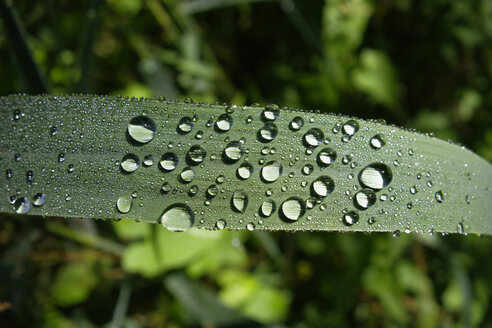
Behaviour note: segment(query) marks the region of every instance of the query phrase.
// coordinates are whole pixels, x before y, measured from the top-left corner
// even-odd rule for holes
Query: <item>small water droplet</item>
[[[149,167],[153,165],[154,161],[153,156],[149,154],[144,157],[143,164],[145,167]]]
[[[258,132],[257,137],[259,141],[265,143],[273,141],[275,137],[276,137],[278,133],[278,129],[276,125],[273,123],[266,123]]]
[[[172,190],[172,186],[167,182],[165,182],[162,186],[161,188],[162,192],[166,194]]]
[[[142,144],[150,142],[154,137],[156,130],[156,126],[153,120],[146,116],[138,116],[131,119],[127,127],[127,131],[129,136],[135,141]]]
[[[302,174],[306,175],[310,175],[314,170],[314,166],[311,164],[307,164],[303,166],[302,170]]]
[[[272,200],[266,200],[268,201],[264,201],[260,207],[260,215],[264,217],[269,217],[274,213],[276,209],[276,205],[274,201]]]
[[[375,203],[376,199],[376,195],[374,191],[372,189],[364,188],[355,194],[354,199],[354,206],[360,210],[365,210],[372,206]]]
[[[6,172],[6,179],[11,179],[13,175],[13,174],[11,169],[7,169]]]
[[[223,133],[229,131],[231,128],[233,123],[233,119],[232,118],[229,114],[225,113],[226,114],[221,114],[218,118],[215,124],[215,128],[216,132]]]
[[[442,203],[444,199],[444,197],[442,191],[443,190],[440,190],[435,193],[435,198],[438,203]]]
[[[181,232],[189,230],[193,226],[194,222],[194,218],[192,210],[188,206],[184,204],[174,204],[167,208],[163,213],[161,217],[161,224],[166,228],[171,231],[177,232]]]
[[[255,224],[251,222],[249,223],[248,223],[246,227],[248,229],[246,230],[253,231],[255,230]]]
[[[58,128],[55,126],[51,126],[50,129],[49,133],[51,137],[52,136],[55,136],[58,132]]]
[[[336,151],[328,147],[323,149],[318,153],[317,157],[317,161],[318,165],[322,167],[326,167],[330,165],[335,162],[337,156]]]
[[[304,124],[304,120],[302,117],[298,116],[293,118],[289,125],[289,128],[293,131],[298,131],[302,128]]]
[[[140,162],[140,160],[137,155],[133,154],[134,153],[129,153],[122,158],[121,163],[121,168],[124,172],[131,173],[135,171],[139,168]]]
[[[262,113],[262,119],[266,121],[274,121],[278,117],[280,112],[279,107],[278,105],[274,104],[270,104],[266,106]]]
[[[194,180],[195,174],[194,170],[190,167],[185,167],[182,172],[181,171],[180,178],[181,182],[185,183],[189,183]]]
[[[370,217],[368,220],[368,224],[372,225],[372,223],[373,225],[376,221],[374,217]]]
[[[26,180],[28,183],[32,183],[34,178],[34,173],[31,171],[27,171],[26,174]]]
[[[215,185],[210,185],[207,189],[206,194],[207,198],[211,198],[216,197],[219,191],[218,187]]]
[[[238,141],[230,141],[226,146],[223,153],[223,159],[224,163],[228,164],[232,164],[240,160],[244,153],[243,144]]]
[[[19,120],[21,118],[21,114],[20,110],[15,110],[13,113],[13,119],[15,120]]]
[[[178,158],[175,154],[171,152],[166,152],[162,157],[159,163],[162,169],[167,172],[174,170],[177,167],[178,163]]]
[[[304,209],[303,204],[301,200],[297,198],[290,198],[288,199],[282,203],[280,210],[281,217],[289,221],[297,221],[304,213]]]
[[[266,182],[273,182],[277,180],[282,174],[283,168],[281,163],[277,161],[270,161],[263,166],[261,170],[261,178]]]
[[[183,135],[188,133],[192,131],[193,127],[193,121],[190,117],[184,116],[186,117],[182,117],[178,124],[177,129],[177,131],[178,133]]]
[[[460,234],[464,234],[464,226],[462,222],[459,222],[457,225],[457,232]]]
[[[225,182],[225,176],[223,175],[219,175],[216,179],[216,183],[219,184],[221,184]]]
[[[253,172],[254,170],[253,165],[249,163],[244,163],[240,165],[237,170],[237,177],[242,180],[245,180],[249,178]]]
[[[206,150],[201,147],[202,146],[197,145],[193,145],[188,151],[187,154],[187,158],[186,156],[189,165],[197,165],[203,162],[206,157]]]
[[[315,147],[319,146],[322,142],[324,138],[324,134],[323,133],[320,129],[314,128],[306,132],[306,133],[303,137],[303,141],[306,147]]]
[[[313,197],[318,198],[323,198],[327,196],[333,192],[335,187],[335,183],[334,183],[333,179],[328,176],[321,176],[315,180],[311,185],[311,193]]]
[[[359,125],[357,121],[353,120],[348,120],[350,121],[345,122],[343,126],[342,127],[342,133],[348,136],[353,136],[359,129]]]
[[[233,195],[231,199],[231,205],[233,210],[240,213],[244,213],[247,207],[248,203],[248,197],[247,193],[243,190],[236,190],[233,194]]]
[[[357,212],[355,211],[350,211],[344,214],[342,219],[343,223],[347,226],[351,226],[355,224],[359,221],[359,216]]]
[[[362,169],[359,175],[359,182],[364,186],[370,188],[374,190],[380,190],[387,186],[391,182],[392,178],[392,173],[389,167],[384,164],[380,163],[374,163],[369,165]]]
[[[133,199],[131,196],[132,195],[122,195],[117,199],[117,203],[116,203],[118,211],[123,214],[127,213],[131,210]]]
[[[219,219],[216,223],[216,227],[220,230],[224,229],[226,226],[226,221],[222,219]]]
[[[393,230],[392,236],[396,238],[397,237],[399,237],[401,233],[400,234],[400,230],[395,230],[394,232]]]
[[[37,207],[39,207],[45,204],[46,198],[44,194],[42,193],[38,193],[33,196],[33,205]]]
[[[18,214],[24,214],[28,213],[31,208],[31,201],[28,199],[24,197],[20,197],[15,199],[14,206],[15,212]]]
[[[382,136],[378,134],[379,135],[376,135],[371,138],[369,143],[371,147],[372,148],[377,150],[381,148],[385,145],[385,142]]]
[[[197,194],[199,189],[198,186],[194,185],[190,187],[188,191],[188,196],[192,197],[196,195]]]
[[[65,161],[66,157],[64,153],[59,153],[58,156],[58,162],[62,163],[61,162]]]
[[[417,189],[416,186],[412,186],[411,188],[410,186],[410,193],[412,194],[416,194],[417,193]]]

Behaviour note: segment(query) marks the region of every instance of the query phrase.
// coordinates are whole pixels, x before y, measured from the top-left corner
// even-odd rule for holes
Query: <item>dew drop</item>
[[[266,123],[258,132],[257,137],[260,142],[267,143],[273,141],[276,136],[277,136],[278,132],[278,130],[277,126],[273,123]]]
[[[52,136],[55,136],[58,132],[58,128],[55,126],[51,126],[50,129],[49,133],[51,137]]]
[[[281,217],[289,221],[297,221],[304,213],[304,209],[303,204],[301,200],[297,198],[290,198],[288,199],[282,203],[280,211]]]
[[[375,203],[376,199],[376,195],[374,191],[372,189],[364,188],[355,194],[354,199],[354,205],[357,209],[361,210],[365,210],[372,206]]]
[[[359,221],[359,216],[357,212],[353,211],[350,211],[344,214],[342,219],[343,223],[347,226],[351,226],[355,224]]]
[[[274,201],[272,200],[266,200],[268,201],[264,201],[260,207],[260,215],[263,217],[269,217],[274,213],[276,209],[276,205]]]
[[[201,147],[202,146],[197,145],[193,145],[189,150],[187,154],[187,160],[189,165],[197,165],[203,162],[206,157],[206,150]]]
[[[302,117],[298,116],[293,118],[289,125],[289,128],[293,131],[298,131],[302,128],[304,124],[304,120]]]
[[[154,161],[153,156],[149,154],[145,156],[143,160],[143,164],[145,167],[149,167],[153,165]]]
[[[161,217],[161,224],[166,228],[171,231],[177,232],[181,232],[189,230],[193,226],[194,222],[194,218],[192,210],[186,205],[178,203],[170,206],[163,213]]]
[[[230,141],[226,146],[223,153],[223,161],[227,164],[231,164],[236,162],[241,159],[244,153],[244,150],[242,144],[238,141]]]
[[[266,121],[274,121],[278,117],[280,112],[279,107],[278,105],[274,104],[270,104],[266,106],[262,113],[262,119]]]
[[[226,225],[226,221],[222,219],[219,219],[216,223],[216,227],[220,230],[225,229]]]
[[[15,200],[14,205],[15,212],[18,214],[24,214],[28,213],[31,208],[31,201],[28,199],[24,197],[20,197]]]
[[[127,213],[131,210],[133,199],[131,196],[132,195],[122,195],[117,199],[117,203],[116,203],[118,211],[123,214]]]
[[[166,194],[172,190],[172,186],[167,182],[165,182],[162,186],[161,188],[162,192]]]
[[[134,153],[129,153],[122,158],[121,163],[121,169],[125,172],[130,173],[134,172],[139,168],[140,164],[140,160],[137,155],[133,154]]]
[[[381,148],[385,145],[385,141],[383,140],[382,136],[378,134],[372,137],[369,142],[371,148],[375,149],[377,150]]]
[[[189,183],[194,180],[195,174],[194,170],[190,167],[185,167],[182,172],[181,171],[180,178],[181,182],[185,183]]]
[[[11,179],[13,174],[11,169],[7,169],[6,172],[6,179]]]
[[[246,227],[248,229],[246,230],[253,231],[255,230],[255,224],[251,222],[249,223],[248,223]]]
[[[228,114],[227,113],[225,114],[221,114],[218,118],[215,124],[215,128],[216,132],[223,133],[228,131],[231,129],[233,122],[233,121],[232,117]]]
[[[183,135],[188,133],[192,131],[193,125],[193,121],[190,117],[184,116],[186,117],[182,117],[179,123],[178,122],[177,131],[178,133]]]
[[[321,176],[315,180],[311,185],[311,193],[313,197],[318,198],[323,198],[327,196],[333,192],[335,187],[335,185],[333,179],[328,176]]]
[[[336,151],[328,147],[323,149],[318,153],[317,157],[317,161],[318,165],[322,167],[326,167],[330,165],[335,162],[337,156]]]
[[[348,120],[350,121],[345,122],[343,126],[342,125],[342,130],[343,134],[350,136],[353,136],[359,129],[359,125],[357,121],[353,120]]]
[[[311,164],[307,164],[303,166],[302,170],[302,174],[306,175],[310,175],[314,170],[314,166]]]
[[[378,163],[374,163],[369,165],[362,169],[359,175],[359,182],[364,186],[370,188],[374,190],[380,190],[387,186],[391,182],[392,178],[392,173],[389,167],[384,164]]]
[[[39,207],[45,204],[46,198],[44,194],[42,193],[38,193],[33,196],[33,205],[37,207]]]
[[[441,190],[437,191],[435,194],[435,198],[438,203],[442,203],[444,199],[443,194]]]
[[[263,166],[261,170],[261,178],[266,182],[273,182],[277,180],[282,174],[283,168],[281,163],[277,161],[270,161]]]
[[[150,142],[154,137],[156,130],[156,126],[153,120],[146,116],[138,116],[131,119],[127,127],[127,131],[130,137],[136,142],[144,144]]]
[[[217,186],[215,185],[210,185],[207,189],[206,194],[207,198],[213,198],[218,195],[219,190]]]
[[[231,205],[233,210],[240,213],[244,213],[247,207],[248,203],[248,197],[247,193],[243,190],[236,190],[233,194],[233,195],[231,199]]]
[[[324,138],[324,134],[323,133],[320,129],[314,128],[306,132],[306,133],[303,137],[303,141],[306,147],[315,147],[319,146],[322,142]]]
[[[175,153],[169,152],[163,155],[159,163],[162,169],[167,172],[174,170],[177,167],[178,163],[178,158]]]
[[[238,168],[236,173],[238,178],[242,180],[245,180],[249,178],[253,172],[254,170],[253,165],[249,163],[242,163]]]

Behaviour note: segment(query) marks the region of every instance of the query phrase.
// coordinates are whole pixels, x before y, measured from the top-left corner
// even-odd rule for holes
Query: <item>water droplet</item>
[[[187,154],[187,161],[189,165],[197,165],[203,162],[206,157],[206,150],[201,147],[202,146],[197,145],[193,145],[189,150]]]
[[[225,182],[225,176],[223,175],[219,175],[216,179],[216,183],[221,184]]]
[[[307,133],[303,136],[303,140],[306,147],[315,147],[319,146],[322,142],[324,138],[324,134],[323,133],[320,129],[314,128],[306,132]]]
[[[188,191],[188,196],[192,197],[196,195],[198,191],[198,186],[194,185],[190,187]]]
[[[372,223],[373,225],[376,221],[374,217],[370,217],[368,220],[368,224],[372,225]]]
[[[15,212],[18,214],[24,214],[28,213],[31,208],[31,201],[28,199],[24,197],[20,197],[15,200],[14,205]]]
[[[226,221],[222,219],[219,219],[216,223],[216,227],[220,230],[224,229],[226,226]]]
[[[72,173],[76,170],[75,169],[73,164],[69,164],[68,167],[67,171],[68,173]]]
[[[194,179],[195,175],[195,174],[194,170],[190,167],[185,167],[181,173],[180,176],[181,182],[185,183],[189,183]]]
[[[132,195],[122,195],[117,199],[117,203],[116,203],[118,211],[123,214],[127,213],[131,210],[133,199],[131,196]]]
[[[400,236],[400,230],[395,230],[394,232],[393,230],[392,236],[395,237],[395,238]]]
[[[20,110],[15,110],[13,113],[13,119],[15,120],[19,120],[21,118],[21,114]]]
[[[45,204],[46,198],[44,194],[42,193],[38,193],[33,196],[33,205],[37,207],[39,207]]]
[[[140,162],[140,160],[137,155],[133,154],[134,153],[129,153],[122,158],[121,163],[121,168],[124,172],[131,173],[135,171],[139,168]]]
[[[178,163],[178,158],[174,153],[170,152],[168,152],[163,155],[159,163],[162,169],[167,172],[174,170],[177,167]]]
[[[177,232],[181,232],[189,230],[193,226],[194,222],[194,218],[192,210],[188,206],[184,204],[174,204],[167,208],[163,213],[161,217],[161,224],[166,228],[171,231]]]
[[[277,161],[270,161],[263,166],[261,170],[261,178],[266,182],[273,182],[277,180],[282,174],[283,168],[281,163]]]
[[[231,164],[236,162],[241,159],[242,155],[243,156],[244,152],[242,144],[238,141],[230,141],[226,146],[223,153],[223,161],[227,164]]]
[[[154,161],[153,156],[149,154],[144,157],[143,164],[145,167],[149,167],[153,165]]]
[[[346,165],[350,163],[353,157],[351,154],[347,154],[349,155],[344,155],[342,158],[342,164]]]
[[[156,130],[156,126],[153,120],[146,116],[138,116],[131,119],[127,127],[127,131],[129,136],[135,141],[142,144],[150,142],[154,137]]]
[[[298,131],[302,128],[304,124],[304,120],[302,117],[298,116],[293,118],[289,125],[289,128],[293,131]]]
[[[255,230],[255,224],[251,222],[249,223],[248,223],[246,227],[248,229],[246,230],[253,231]]]
[[[457,224],[457,232],[460,234],[464,234],[464,229],[463,222],[462,224],[461,222]]]
[[[223,133],[228,131],[231,129],[233,122],[233,121],[232,117],[228,114],[221,114],[218,118],[215,124],[215,128],[216,132]]]
[[[272,200],[266,200],[268,201],[264,201],[260,207],[260,215],[264,217],[268,217],[272,215],[275,211],[276,209],[276,205],[274,201]]]
[[[11,179],[13,174],[11,169],[7,169],[6,172],[6,179]]]
[[[52,136],[55,136],[58,132],[58,128],[55,126],[51,126],[50,129],[49,133],[51,137]]]
[[[162,192],[166,194],[167,193],[171,191],[172,190],[172,186],[167,182],[165,182],[162,186],[161,188]]]
[[[313,197],[318,198],[323,198],[327,196],[333,192],[335,187],[335,185],[333,179],[328,176],[321,176],[315,180],[311,185],[311,193]]]
[[[383,140],[382,136],[378,134],[379,135],[376,135],[371,138],[369,143],[371,147],[372,148],[377,150],[381,148],[385,145],[385,141]]]
[[[374,190],[378,190],[382,189],[387,186],[391,182],[392,178],[392,173],[389,167],[384,164],[378,163],[374,163],[369,165],[362,169],[359,175],[359,182],[364,186],[370,188]]]
[[[304,209],[303,204],[301,200],[297,198],[290,198],[288,199],[282,203],[280,211],[281,217],[289,221],[297,221],[304,213]]]
[[[28,183],[32,183],[34,178],[34,173],[31,171],[27,171],[26,174],[26,180]]]
[[[59,153],[58,158],[58,162],[60,162],[60,163],[64,161],[65,161],[66,157],[64,153]]]
[[[218,187],[215,185],[210,185],[207,189],[206,194],[207,198],[211,198],[216,197],[219,191]]]
[[[314,168],[315,167],[311,164],[306,164],[302,169],[302,173],[305,175],[309,175],[313,172]]]
[[[342,219],[343,223],[347,226],[351,226],[355,224],[359,221],[359,216],[357,212],[353,211],[350,211],[344,214]]]
[[[342,127],[342,130],[343,134],[350,136],[353,136],[359,129],[359,125],[357,121],[353,120],[350,120],[346,122],[345,123]]]
[[[186,117],[182,117],[179,123],[178,122],[177,131],[178,133],[183,135],[188,133],[192,131],[193,125],[193,121],[190,117],[184,116]]]
[[[237,170],[237,177],[242,180],[245,180],[249,178],[253,172],[254,170],[253,165],[249,163],[244,163],[240,165]]]
[[[438,203],[442,203],[444,199],[443,194],[441,190],[437,191],[435,194],[435,198]]]
[[[257,137],[259,141],[264,143],[271,142],[276,137],[278,133],[278,129],[276,125],[273,123],[266,123],[258,132]]]
[[[246,210],[248,203],[248,197],[247,193],[243,190],[236,190],[233,194],[232,198],[231,199],[231,203],[232,209],[236,211],[237,212],[242,213]]]
[[[317,162],[319,166],[326,167],[330,165],[335,162],[337,156],[336,151],[330,148],[324,148],[318,153],[317,158]]]
[[[280,112],[279,107],[278,105],[274,104],[270,104],[266,106],[262,113],[262,119],[266,121],[273,121],[278,117]]]
[[[360,210],[365,210],[375,204],[376,199],[376,196],[375,192],[371,189],[365,188],[356,193],[354,197],[354,206]]]
[[[417,188],[414,186],[413,185],[410,189],[410,193],[412,194],[416,194],[417,192]]]

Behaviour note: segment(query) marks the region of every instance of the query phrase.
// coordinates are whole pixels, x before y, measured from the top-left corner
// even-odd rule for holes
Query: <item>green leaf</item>
[[[89,295],[91,290],[97,282],[91,262],[82,262],[78,263],[71,263],[62,267],[57,273],[53,287],[53,295],[55,298],[57,304],[63,306],[69,306],[80,303],[86,300]]]
[[[0,162],[2,190],[0,212],[48,216],[127,219],[161,224],[170,230],[186,230],[192,227],[211,229],[308,230],[426,232],[492,233],[492,221],[490,217],[492,167],[488,162],[463,147],[428,136],[377,122],[284,109],[271,105],[264,108],[211,105],[142,99],[127,99],[103,96],[10,96],[0,98]],[[166,243],[177,237],[166,233]]]

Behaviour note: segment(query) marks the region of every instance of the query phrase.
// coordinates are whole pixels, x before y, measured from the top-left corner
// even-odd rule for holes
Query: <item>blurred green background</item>
[[[87,1],[49,0],[45,1],[15,1],[15,7],[33,57],[51,94],[88,93],[146,97],[161,97],[236,104],[269,103],[367,118],[381,118],[391,123],[459,142],[492,161],[492,1],[420,0],[384,1],[354,0],[297,1],[289,0],[91,0]],[[492,241],[490,237],[464,236],[374,234],[233,232],[229,231],[172,233],[160,227],[141,223],[4,216],[0,218],[0,327],[300,327],[492,327]],[[29,76],[23,73],[23,61],[14,50],[16,40],[8,39],[5,26],[0,24],[0,95],[22,92],[35,93]]]

